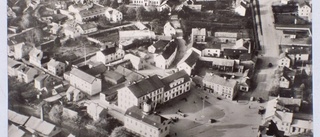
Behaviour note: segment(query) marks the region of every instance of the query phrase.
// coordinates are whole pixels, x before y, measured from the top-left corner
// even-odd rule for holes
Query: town
[[[8,137],[123,137],[284,137],[313,137],[312,48],[312,0],[307,0],[8,0],[7,5],[7,36],[8,106]]]

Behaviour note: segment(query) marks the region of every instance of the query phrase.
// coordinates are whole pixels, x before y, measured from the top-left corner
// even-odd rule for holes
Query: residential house
[[[290,133],[294,135],[297,134],[305,133],[310,132],[314,131],[313,130],[313,122],[310,120],[297,119],[293,119],[290,130]]]
[[[283,67],[282,73],[280,77],[279,84],[280,87],[283,88],[290,88],[294,82],[296,73],[295,71],[289,68],[285,67]]]
[[[177,49],[177,45],[173,42],[172,42],[166,47],[165,47],[164,51],[159,55],[158,55],[154,58],[155,64],[155,66],[160,68],[165,69],[169,68],[169,67],[175,58],[176,57]]]
[[[34,84],[35,88],[39,90],[43,90],[45,87],[45,83],[44,85],[45,81],[44,83],[45,79],[50,75],[48,74],[41,74],[34,79]]]
[[[262,125],[259,126],[258,135],[260,137],[284,137],[284,131],[279,130],[276,124],[276,123],[271,120],[267,121]]]
[[[239,90],[242,91],[248,92],[251,86],[251,81],[249,75],[249,71],[252,71],[249,69],[247,69],[244,73],[242,77],[239,82]]]
[[[164,85],[161,80],[158,76],[155,75],[148,78],[142,80],[138,82],[134,82],[130,85],[126,87],[122,88],[118,90],[118,108],[119,106],[122,110],[126,110],[129,108],[133,106],[142,106],[142,103],[148,99],[151,99],[152,103],[152,106],[154,106],[158,103],[162,103],[162,97],[164,90]]]
[[[279,103],[290,110],[292,112],[299,112],[302,102],[302,99],[301,98],[285,97],[281,97],[280,95],[276,97],[270,96],[269,95],[269,100],[273,100],[273,99],[277,98]]]
[[[188,74],[187,74],[185,70],[181,70],[171,75],[166,77],[161,80],[164,85],[165,85],[164,89],[163,98],[163,102],[166,102],[187,92],[190,90],[191,81],[192,81]]]
[[[109,7],[109,8],[106,9],[105,14],[106,17],[108,21],[111,21],[109,22],[114,23],[121,22],[123,18],[123,14],[119,11],[115,9]]]
[[[25,128],[30,132],[34,134],[37,134],[44,137],[51,137],[56,135],[61,132],[61,129],[50,123],[43,120],[43,118],[41,119],[31,116],[25,124]]]
[[[100,0],[73,0],[71,1],[77,4],[87,4],[88,3],[99,4]]]
[[[157,41],[150,46],[148,48],[148,52],[153,53],[153,54],[158,53],[158,54],[164,50],[166,46],[167,47],[171,41],[165,40],[159,40]]]
[[[192,49],[196,52],[202,57],[220,57],[221,53],[221,44],[217,43],[218,44],[211,42],[205,42],[201,43],[193,43],[193,45]]]
[[[128,109],[125,113],[124,122],[124,127],[131,132],[132,132],[141,136],[150,137],[148,136],[157,137],[165,137],[169,135],[170,127],[170,120],[166,118],[156,114],[149,114],[151,110],[151,108],[147,106],[144,110],[142,110],[135,106],[133,106]]]
[[[105,13],[108,8],[109,7],[104,7],[93,4],[93,6],[89,8],[82,10],[77,13],[75,13],[75,19],[77,22],[81,22],[88,21],[88,20],[100,17],[105,17]]]
[[[302,63],[310,61],[312,52],[311,53],[311,49],[305,49],[297,48],[294,48],[290,49],[286,49],[287,54],[290,59],[293,59],[293,64],[300,63]]]
[[[238,91],[238,83],[237,81],[232,79],[228,79],[225,77],[220,77],[220,76],[208,73],[207,72],[203,79],[203,87],[205,91],[212,94],[229,100],[233,100],[236,95],[237,95]]]
[[[288,57],[287,53],[281,53],[280,56],[280,58],[278,62],[278,67],[280,68],[281,67],[285,67],[290,68],[291,66],[291,60],[289,56]]]
[[[90,117],[94,119],[92,120],[96,120],[95,121],[100,119],[101,118],[106,118],[107,114],[107,110],[103,108],[103,107],[96,103],[90,103],[87,107],[87,112]]]
[[[199,54],[193,51],[188,51],[185,55],[179,62],[177,65],[178,70],[180,71],[181,70],[185,70],[189,76],[190,74],[191,76],[191,73],[196,64],[197,60],[198,62]]]
[[[93,3],[89,3],[87,4],[73,4],[68,7],[68,11],[74,13],[78,13],[83,10],[87,10],[93,7],[95,5]]]
[[[161,5],[157,7],[158,12],[161,12],[165,10],[166,8],[169,12],[170,11],[172,10],[170,6],[167,4],[167,0],[164,0],[161,4]]]
[[[59,76],[63,74],[65,71],[65,67],[66,67],[65,63],[58,61],[54,59],[52,59],[48,62],[47,67],[49,72],[55,75],[59,75]]]
[[[135,40],[136,39],[142,40],[149,39],[155,39],[155,33],[153,31],[145,30],[127,30],[125,31],[119,31],[119,41]]]
[[[206,34],[206,29],[204,28],[192,28],[191,33],[191,41],[194,42],[205,42]]]
[[[246,10],[248,6],[247,7],[248,4],[249,3],[244,0],[241,0],[239,4],[238,3],[235,9],[235,12],[241,16],[245,16],[246,14]]]
[[[73,108],[75,107],[63,107],[62,114],[62,116],[67,118],[76,119],[78,117],[78,113],[76,109]]]
[[[50,61],[49,54],[46,52],[44,52],[39,49],[35,48],[33,48],[29,53],[29,62],[34,65],[40,68],[42,68],[42,64],[43,65],[48,62]]]
[[[230,72],[234,72],[236,69],[236,64],[240,64],[236,62],[240,62],[237,60],[229,59],[219,58],[205,57],[201,57],[200,60],[206,62],[208,62],[210,68],[211,67],[213,69],[220,70],[218,71]],[[240,70],[237,71],[239,72],[243,72],[242,69]]]
[[[312,10],[311,1],[309,2],[305,1],[301,2],[303,1],[299,2],[298,3],[298,16],[302,17],[303,18],[310,22],[312,21]]]
[[[23,81],[23,82],[28,83],[32,82],[37,75],[38,75],[38,71],[35,69],[34,68],[23,65],[24,66],[22,66],[17,69],[17,72],[18,80]]]
[[[145,66],[145,60],[142,58],[133,54],[129,53],[130,54],[127,54],[124,56],[124,60],[130,60],[131,63],[133,68],[136,70],[140,70],[144,68]]]
[[[218,39],[220,41],[218,42],[229,43],[236,43],[238,35],[237,34],[239,33],[233,32],[228,32],[218,31],[220,32],[215,32],[214,37]]]
[[[222,51],[224,56],[227,57],[233,58],[235,59],[240,58],[238,57],[242,54],[251,53],[251,44],[250,40],[238,39],[240,40],[237,40],[235,44],[231,43],[223,44],[221,44],[221,51]]]
[[[92,22],[88,22],[88,23],[81,24],[77,24],[77,30],[79,30],[79,33],[82,34],[87,34],[97,31],[98,29],[97,30],[97,25],[96,24]]]
[[[119,48],[113,47],[108,47],[110,48],[106,48],[97,52],[96,55],[96,59],[99,63],[100,62],[104,64],[107,64],[114,61],[121,59],[125,56],[125,54],[124,50],[123,50]]]
[[[95,76],[96,75],[91,75],[77,68],[73,68],[70,73],[70,85],[74,87],[83,91],[91,96],[96,94],[100,92],[101,92],[101,80],[100,78]]]
[[[8,75],[11,76],[17,76],[17,70],[22,64],[22,63],[10,58],[8,58],[7,69],[8,69],[7,72],[8,70]]]
[[[162,4],[162,0],[132,0],[129,2],[135,5],[148,6],[160,6]]]
[[[85,96],[80,90],[75,88],[76,87],[70,86],[66,92],[66,97],[68,101],[72,101],[75,102],[79,101],[85,97]]]
[[[169,21],[165,24],[163,29],[165,30],[163,31],[165,36],[167,36],[178,37],[178,36],[183,34],[181,34],[182,32],[181,25],[179,20],[177,19],[173,19]]]
[[[23,43],[20,43],[13,45],[14,49],[14,58],[17,59],[21,59],[27,56],[28,56],[28,54],[33,48],[34,47],[30,45],[25,43],[26,42],[21,42]]]
[[[115,85],[118,84],[119,84],[125,81],[126,80],[124,76],[124,75],[114,71],[106,71],[102,74],[104,75],[104,80],[111,83]]]
[[[8,131],[7,133],[8,137],[22,137],[31,136],[31,134],[29,135],[23,130],[19,128],[20,127],[13,124],[9,124],[8,127]]]

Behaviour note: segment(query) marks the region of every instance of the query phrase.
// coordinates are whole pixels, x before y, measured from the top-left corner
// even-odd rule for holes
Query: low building
[[[182,33],[182,30],[180,22],[178,19],[172,19],[166,23],[163,28],[164,29],[163,31],[165,36],[167,36],[178,37],[179,33]]]
[[[99,63],[100,62],[104,64],[107,64],[114,61],[121,59],[125,56],[125,54],[124,50],[123,50],[119,48],[113,47],[109,47],[111,48],[106,48],[102,50],[97,52],[96,55],[96,59]]]
[[[221,51],[222,51],[224,56],[226,57],[230,57],[235,59],[239,58],[240,55],[243,54],[251,53],[251,50],[252,46],[250,40],[240,39],[238,40],[237,40],[235,44],[231,43],[223,44],[221,44]]]
[[[28,83],[32,82],[36,77],[38,75],[38,71],[36,69],[23,65],[25,66],[22,66],[17,69],[17,74],[19,82],[20,81],[24,81],[22,82]]]
[[[50,53],[44,52],[36,48],[33,48],[29,53],[29,62],[34,65],[40,68],[42,68],[42,64],[43,65],[50,61],[49,54]]]
[[[114,23],[121,22],[123,18],[123,14],[119,11],[115,9],[109,7],[105,12],[105,15],[108,21],[111,21],[109,22]]]
[[[287,53],[281,53],[280,56],[280,58],[278,62],[278,67],[280,68],[281,67],[285,67],[290,68],[291,66],[291,60],[289,56],[288,57]]]
[[[39,76],[34,79],[34,84],[35,88],[39,90],[43,90],[45,88],[45,84],[43,83],[45,83],[45,79],[50,75],[48,74],[40,74]]]
[[[208,63],[210,68],[221,71],[226,72],[234,72],[236,69],[236,64],[239,64],[239,60],[230,59],[220,58],[205,57],[201,57],[200,60]],[[242,69],[238,69],[238,72],[243,72]]]
[[[104,75],[104,80],[111,83],[115,85],[118,84],[122,83],[123,82],[126,80],[124,76],[124,75],[121,74],[117,72],[113,71],[106,71],[102,74]]]
[[[214,37],[218,39],[220,41],[218,42],[229,43],[236,43],[238,37],[237,33],[238,34],[237,32],[229,32],[217,31],[219,32],[215,32]]]
[[[194,43],[192,49],[200,55],[202,56],[200,57],[220,57],[221,53],[221,44],[217,43],[209,42],[205,42],[203,43]]]
[[[285,107],[289,109],[291,110],[289,111],[295,112],[299,112],[300,108],[302,104],[302,100],[301,98],[285,97],[280,97],[280,95],[277,97],[269,96],[269,100],[273,100],[273,99],[277,98],[279,103],[281,104]]]
[[[124,58],[124,60],[129,60],[131,62],[132,66],[135,70],[140,70],[144,68],[145,66],[145,60],[141,58],[140,57],[130,53],[128,54],[126,54]]]
[[[63,74],[65,71],[65,67],[66,67],[65,63],[58,61],[54,60],[56,59],[51,59],[48,63],[47,65],[48,71],[55,75],[59,75],[59,76]]]
[[[282,73],[280,77],[279,84],[280,88],[290,88],[294,82],[296,73],[295,71],[289,68],[285,67],[283,67]]]
[[[185,55],[180,61],[177,65],[178,70],[180,71],[181,70],[185,70],[189,76],[190,74],[191,76],[191,73],[197,62],[199,57],[199,54],[193,51],[188,51]]]
[[[155,59],[154,57],[155,65],[155,66],[160,68],[165,69],[169,68],[169,67],[174,60],[176,56],[177,50],[177,45],[175,43],[171,42],[167,47],[166,46],[164,50],[161,54],[160,52],[160,55],[156,55]]]
[[[70,85],[83,91],[91,96],[97,94],[102,91],[101,90],[102,86],[101,85],[101,79],[98,77],[96,77],[85,72],[77,68],[73,68],[70,73]]]
[[[132,0],[129,2],[135,5],[148,6],[160,6],[163,0]]]
[[[25,43],[26,42],[21,42],[23,43],[20,43],[13,45],[14,49],[14,58],[17,59],[21,59],[26,57],[26,55],[27,57],[29,53],[33,48],[34,47],[30,45]]]
[[[97,25],[96,24],[92,22],[87,22],[89,23],[79,24],[77,26],[77,30],[78,30],[80,34],[88,34],[94,32],[98,30],[97,27]]]
[[[9,109],[8,112],[8,120],[11,122],[20,126],[22,126],[28,121],[29,117],[18,113]]]
[[[22,63],[10,58],[8,58],[7,69],[9,77],[10,76],[17,76],[17,72],[18,68],[22,65]]]
[[[105,109],[98,104],[96,103],[90,103],[87,107],[87,112],[90,117],[94,119],[92,120],[96,120],[95,121],[100,119],[101,118],[106,118],[107,116],[107,109]]]
[[[191,33],[191,41],[194,42],[205,42],[206,34],[206,29],[204,28],[192,28]]]
[[[155,53],[158,54],[164,50],[166,46],[167,47],[171,41],[163,40],[159,40],[157,41],[148,47],[148,52],[155,54]]]
[[[205,77],[203,79],[203,87],[205,91],[212,94],[229,100],[233,100],[237,94],[238,90],[238,83],[236,80],[224,78],[217,75],[206,73]]]
[[[312,21],[312,11],[311,0],[310,2],[304,1],[299,1],[298,4],[298,15],[303,18],[310,22]]]
[[[125,31],[119,31],[119,41],[125,41],[139,39],[137,40],[151,39],[155,39],[155,33],[153,31],[145,30],[127,30]]]
[[[291,48],[293,49],[288,49],[286,50],[287,54],[290,59],[293,59],[293,64],[295,64],[299,62],[306,62],[310,61],[311,57],[310,59],[312,53],[311,49],[305,49],[293,48],[295,49]]]
[[[238,15],[242,16],[245,16],[246,14],[246,10],[248,6],[247,7],[248,3],[244,0],[241,0],[239,4],[238,3],[235,9],[235,11]]]
[[[79,101],[85,97],[85,96],[80,90],[75,88],[76,87],[70,86],[66,92],[66,97],[68,101],[72,101],[75,102]]]
[[[68,118],[72,119],[76,119],[78,116],[78,112],[74,109],[71,107],[63,107],[62,114],[62,116]]]
[[[139,107],[133,106],[128,109],[125,113],[124,123],[124,127],[130,131],[141,136],[150,137],[148,136],[157,137],[165,137],[169,135],[170,127],[170,120],[166,118],[156,114],[148,114],[151,108],[146,108],[145,111],[138,108]]]

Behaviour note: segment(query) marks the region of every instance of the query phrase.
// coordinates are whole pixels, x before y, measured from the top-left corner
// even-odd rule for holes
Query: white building
[[[161,53],[159,54],[161,55],[156,55],[155,59],[154,57],[155,65],[155,66],[160,68],[165,69],[169,68],[171,64],[175,58],[177,51],[177,46],[174,42],[170,42],[172,43],[169,43],[169,45],[165,47],[164,51]]]
[[[206,34],[206,29],[204,28],[192,28],[191,35],[191,41],[194,42],[205,42]]]
[[[140,70],[144,68],[145,66],[145,60],[142,58],[133,54],[129,53],[130,54],[127,54],[124,56],[124,60],[130,60],[131,63],[133,68],[136,70]]]
[[[31,51],[33,47],[30,45],[23,42],[21,43],[20,43],[13,45],[14,49],[14,58],[17,59],[21,59],[27,56],[30,51]]]
[[[7,58],[8,62],[7,60],[8,64],[7,62],[7,71],[9,76],[17,76],[17,72],[18,68],[22,65],[22,63],[10,58]]]
[[[97,25],[96,24],[92,22],[87,22],[89,23],[79,24],[77,26],[77,30],[78,30],[80,34],[86,34],[94,32],[98,30],[97,27]]]
[[[178,70],[180,71],[181,70],[185,70],[189,76],[190,74],[191,76],[191,73],[196,64],[197,61],[199,57],[199,54],[191,50],[189,50],[185,55],[179,62],[177,65]]]
[[[202,56],[200,57],[220,57],[221,53],[221,44],[217,43],[207,42],[204,42],[200,43],[194,43],[192,49],[193,50],[200,55]]]
[[[121,59],[125,56],[125,54],[124,50],[123,50],[119,48],[118,49],[115,47],[109,47],[111,48],[106,48],[102,50],[97,52],[96,55],[96,59],[97,61],[102,63],[105,64]]]
[[[25,129],[32,133],[33,134],[38,134],[39,136],[46,137],[51,137],[56,135],[61,132],[61,128],[58,127],[48,122],[38,118],[31,116],[25,124]]]
[[[145,30],[129,30],[125,31],[119,31],[119,41],[125,41],[135,39],[140,39],[138,40],[147,39],[155,39],[155,33],[153,31]]]
[[[280,59],[278,61],[278,66],[281,67],[285,67],[290,68],[291,64],[291,60],[287,55],[287,53],[281,53],[280,55]]]
[[[101,79],[97,77],[91,75],[77,68],[73,68],[70,73],[70,85],[75,87],[76,88],[81,90],[90,95],[94,95],[99,93],[100,92],[101,92],[102,85],[101,84]]]
[[[52,73],[53,74],[58,75],[62,75],[64,73],[66,65],[65,64],[65,63],[58,61],[54,60],[56,59],[51,59],[48,63],[47,65],[48,71]]]
[[[29,53],[29,62],[34,65],[40,68],[42,68],[42,66],[43,64],[48,62],[50,59],[48,55],[48,54],[49,53],[43,52],[40,50],[36,48],[33,48]]]
[[[83,93],[78,89],[72,86],[70,86],[66,92],[66,97],[68,101],[76,102],[79,101],[85,97],[84,93]]]
[[[108,21],[111,21],[109,22],[114,23],[121,22],[123,18],[123,14],[119,11],[115,9],[109,7],[109,8],[106,9],[105,14],[106,17]]]
[[[17,72],[18,80],[19,80],[23,82],[28,83],[32,82],[37,75],[38,75],[38,71],[36,69],[23,65],[24,66],[20,66],[17,70]]]
[[[241,0],[239,4],[238,2],[236,5],[235,12],[241,16],[245,16],[246,14],[247,4],[248,4],[245,0]]]
[[[312,11],[311,0],[310,3],[306,1],[299,3],[298,6],[298,15],[303,18],[310,22],[312,21]]]
[[[162,4],[162,0],[130,0],[130,4],[131,3],[135,5],[148,6],[160,6]]]
[[[220,42],[227,43],[236,43],[237,39],[238,36],[236,32],[215,32],[214,36],[216,37],[214,38],[218,38]]]
[[[95,121],[100,119],[101,118],[106,118],[107,112],[105,111],[108,111],[99,105],[100,104],[94,103],[90,103],[87,107],[87,112],[90,117],[94,119],[92,120],[96,120]]]

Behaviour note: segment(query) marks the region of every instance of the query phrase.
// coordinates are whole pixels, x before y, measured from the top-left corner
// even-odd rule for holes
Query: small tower
[[[152,105],[151,107],[152,101],[150,98],[146,98],[148,99],[143,103],[143,108],[142,106],[143,110],[143,114],[147,115],[151,113]]]

